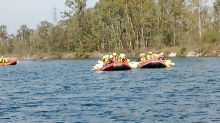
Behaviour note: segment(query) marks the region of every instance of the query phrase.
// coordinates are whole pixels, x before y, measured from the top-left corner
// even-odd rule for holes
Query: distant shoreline
[[[103,55],[110,54],[112,53],[105,53],[95,52],[93,53],[89,53],[88,52],[87,57],[77,57],[76,58],[75,53],[62,53],[62,55],[52,55],[48,54],[34,55],[15,55],[17,54],[3,55],[6,57],[11,57],[21,60],[46,60],[63,59],[90,59],[101,58]],[[219,57],[220,55],[220,54],[208,54],[202,55],[201,53],[189,52],[188,52],[183,55],[179,55],[175,52],[170,52],[172,53],[165,54],[166,59],[167,58],[184,57]],[[138,58],[139,55],[133,55],[128,53],[127,56],[129,58]]]

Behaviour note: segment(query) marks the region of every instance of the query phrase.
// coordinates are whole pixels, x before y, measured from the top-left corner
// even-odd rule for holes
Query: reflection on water
[[[106,72],[98,71],[91,71],[92,66],[97,63],[97,59],[81,60],[38,60],[34,61],[30,60],[25,61],[21,61],[15,66],[8,66],[0,67],[2,77],[0,79],[0,122],[90,122],[98,123],[105,122],[136,122],[140,123],[155,122],[215,122],[220,122],[220,88],[219,84],[220,76],[219,62],[220,58],[216,57],[202,58],[175,58],[171,59],[176,63],[176,66],[168,69],[135,69],[127,71]]]

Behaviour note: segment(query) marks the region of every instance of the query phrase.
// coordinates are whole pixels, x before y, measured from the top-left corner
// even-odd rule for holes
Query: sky
[[[8,34],[17,34],[17,30],[19,30],[21,25],[25,24],[28,28],[32,29],[36,29],[37,25],[42,21],[47,21],[53,23],[54,17],[54,8],[56,8],[56,13],[57,22],[59,22],[59,20],[63,20],[64,19],[60,16],[63,15],[59,12],[63,12],[69,8],[65,6],[65,1],[67,0],[0,0],[0,25],[6,25]],[[87,7],[94,7],[94,5],[100,0],[87,0]]]
[[[63,12],[69,8],[65,6],[65,1],[67,0],[0,0],[0,25],[6,25],[7,27],[8,34],[17,34],[17,30],[19,30],[21,25],[25,24],[28,28],[32,29],[36,29],[37,25],[42,21],[47,21],[53,23],[54,13],[53,15],[54,7],[56,7],[56,11],[57,23],[59,20],[63,20],[63,19],[60,12]],[[92,7],[100,0],[87,0],[87,7]],[[212,6],[212,3],[216,0],[208,0],[208,5]]]

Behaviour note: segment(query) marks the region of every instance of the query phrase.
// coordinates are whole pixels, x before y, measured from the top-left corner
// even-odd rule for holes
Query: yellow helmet
[[[116,56],[117,54],[118,53],[113,53],[113,56]]]
[[[160,54],[162,57],[164,55],[162,51]]]
[[[108,55],[104,55],[103,58],[104,59],[108,58],[109,56]]]
[[[121,53],[120,56],[121,58],[125,58],[125,54]]]
[[[143,53],[140,53],[140,57],[144,56],[143,55]]]
[[[153,53],[151,52],[147,53],[150,55]]]
[[[113,55],[109,55],[109,58],[113,58]]]

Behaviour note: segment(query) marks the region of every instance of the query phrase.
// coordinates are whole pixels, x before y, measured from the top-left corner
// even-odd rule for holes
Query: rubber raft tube
[[[100,69],[100,70],[105,71],[118,71],[127,70],[131,70],[131,67],[127,64],[129,63],[119,62],[113,62],[115,63],[111,63],[106,65],[101,68]]]
[[[5,63],[0,63],[0,67],[1,66],[14,65],[18,64],[17,63],[17,61],[15,60],[10,61]]]
[[[165,60],[160,61],[162,60],[158,60],[154,59],[156,60],[148,60],[139,64],[138,63],[138,68],[166,68],[167,67],[165,63]]]

